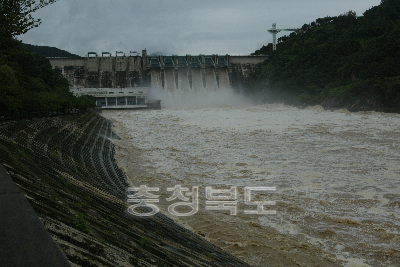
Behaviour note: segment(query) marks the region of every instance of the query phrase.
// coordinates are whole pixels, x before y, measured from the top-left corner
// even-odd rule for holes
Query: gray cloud
[[[249,54],[272,41],[272,37],[267,31],[273,22],[277,23],[278,28],[300,27],[305,23],[309,23],[317,18],[328,16],[335,16],[351,10],[356,11],[359,16],[366,10],[379,4],[381,0],[299,0],[295,1],[281,0],[224,0],[204,0],[200,1],[188,0],[148,0],[144,1],[112,0],[58,0],[60,1],[38,11],[34,14],[34,18],[41,18],[42,25],[17,38],[28,44],[53,46],[83,56],[90,51],[98,52],[109,51],[114,55],[116,50],[128,53],[133,50],[140,51],[146,47],[149,53],[160,51],[167,55],[172,54]]]

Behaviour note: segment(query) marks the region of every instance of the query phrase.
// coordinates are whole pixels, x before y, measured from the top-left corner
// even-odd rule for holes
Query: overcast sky
[[[277,23],[277,28],[298,28],[319,18],[329,16],[336,16],[351,10],[355,11],[359,16],[369,8],[379,5],[380,0],[60,0],[55,3],[35,12],[33,17],[42,19],[42,24],[24,35],[18,36],[24,43],[56,47],[84,57],[89,51],[98,52],[107,51],[115,55],[115,51],[122,51],[129,55],[129,51],[141,51],[146,48],[149,54],[160,51],[166,55],[205,54],[216,54],[247,55],[272,41],[272,35],[266,31],[271,28],[273,22]],[[290,32],[281,32],[278,37]]]

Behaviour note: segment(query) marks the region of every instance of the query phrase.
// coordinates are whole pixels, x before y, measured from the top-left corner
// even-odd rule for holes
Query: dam
[[[257,66],[267,59],[267,56],[242,56],[220,55],[190,55],[180,56],[176,55],[168,56],[161,55],[155,56],[147,56],[147,50],[142,50],[142,54],[131,52],[127,55],[120,51],[116,51],[115,56],[108,52],[102,52],[101,55],[91,51],[85,57],[73,58],[49,58],[52,67],[60,70],[63,75],[69,82],[71,91],[76,95],[83,95],[87,94],[95,96],[97,106],[104,108],[139,108],[146,107],[149,102],[148,96],[149,88],[161,90],[170,94],[183,94],[187,92],[217,91],[222,88],[231,88],[239,92],[249,83],[251,75],[256,70]]]

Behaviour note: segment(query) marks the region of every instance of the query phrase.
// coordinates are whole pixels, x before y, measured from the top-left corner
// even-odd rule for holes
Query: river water
[[[159,206],[163,213],[214,243],[254,266],[400,266],[400,115],[371,112],[326,111],[317,106],[304,109],[279,104],[257,105],[238,100],[220,104],[209,101],[208,105],[191,105],[184,107],[167,107],[157,111],[106,111],[103,115],[114,122],[116,132],[123,138],[119,141],[113,141],[117,147],[117,162],[134,186],[158,187],[160,192],[151,192],[160,196]],[[168,212],[168,206],[175,201],[165,200],[173,194],[166,189],[178,185],[191,189],[198,185],[199,206],[197,214],[185,217],[172,215]],[[236,186],[237,215],[231,215],[229,210],[206,210],[206,186],[215,189],[229,189]],[[277,214],[245,214],[245,210],[257,210],[256,206],[244,202],[244,187],[275,187],[275,191],[251,191],[252,200],[263,201],[275,201],[275,205],[264,206],[265,210],[275,210]]]

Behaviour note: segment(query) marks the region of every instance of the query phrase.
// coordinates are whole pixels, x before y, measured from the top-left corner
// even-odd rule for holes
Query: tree
[[[35,19],[32,17],[32,13],[41,8],[59,0],[0,0],[0,35],[2,39],[9,39],[14,37],[25,33],[31,29],[39,26],[41,22],[40,23],[40,19]]]
[[[10,67],[5,64],[0,66],[0,106],[2,107],[0,111],[0,116],[4,116],[6,112],[14,110],[21,108],[21,104],[19,84],[17,79],[15,76],[14,70]]]

